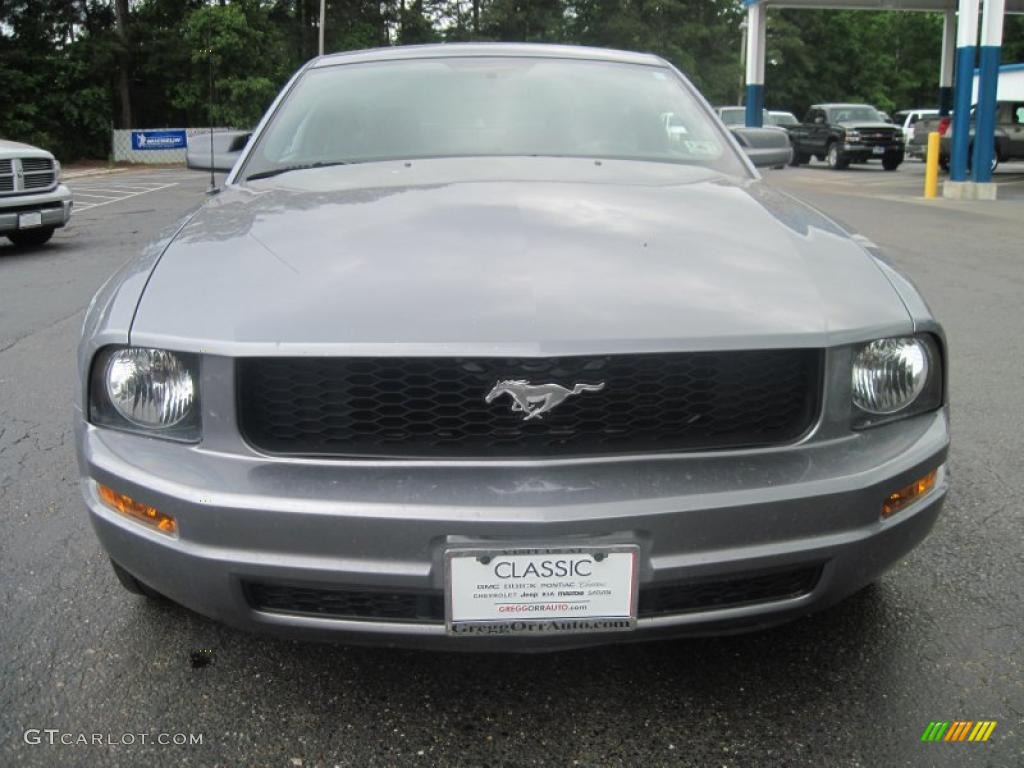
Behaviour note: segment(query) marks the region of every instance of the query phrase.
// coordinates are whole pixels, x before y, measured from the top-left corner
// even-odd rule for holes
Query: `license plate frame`
[[[872,151],[874,155],[884,155],[886,150],[885,147],[879,146],[875,146]]]
[[[42,212],[38,211],[32,212],[22,213],[18,215],[18,229],[27,229],[41,227],[42,225]]]
[[[639,546],[635,544],[606,545],[495,547],[453,547],[444,551],[445,628],[448,635],[465,637],[541,635],[633,631],[637,625]],[[506,576],[498,589],[476,589],[497,585],[496,569]],[[566,568],[580,572],[569,575],[558,575]],[[558,566],[557,561],[577,562],[578,566],[566,565]],[[527,565],[535,563],[534,575],[530,575]]]

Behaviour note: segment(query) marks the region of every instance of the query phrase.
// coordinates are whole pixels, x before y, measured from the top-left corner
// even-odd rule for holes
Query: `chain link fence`
[[[209,135],[210,128],[176,128],[113,130],[111,150],[114,161],[147,164],[185,164],[187,148],[190,143],[198,141]],[[219,127],[212,130],[216,133],[235,129]]]

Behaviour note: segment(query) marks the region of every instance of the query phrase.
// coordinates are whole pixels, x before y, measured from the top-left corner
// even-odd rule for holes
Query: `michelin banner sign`
[[[181,150],[187,148],[187,135],[185,130],[170,129],[166,130],[140,130],[131,132],[132,151],[161,150]]]

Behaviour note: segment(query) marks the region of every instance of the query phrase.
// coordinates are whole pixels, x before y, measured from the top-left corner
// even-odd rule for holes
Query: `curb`
[[[111,166],[90,168],[79,170],[72,170],[62,169],[62,178],[69,180],[91,176],[108,175],[130,172],[172,170],[184,170],[187,166],[183,163],[136,163]]]
[[[127,168],[97,168],[95,169],[89,169],[78,171],[64,171],[61,177],[65,180],[72,180],[83,177],[103,175],[108,175],[126,172],[132,169]]]

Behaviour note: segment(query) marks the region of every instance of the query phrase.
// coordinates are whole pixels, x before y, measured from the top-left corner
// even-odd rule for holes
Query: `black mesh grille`
[[[271,612],[353,619],[390,621],[444,621],[444,599],[440,593],[401,593],[378,591],[333,589],[329,588],[248,583],[245,588],[250,603],[255,609]]]
[[[808,593],[813,589],[820,576],[820,565],[798,569],[779,570],[712,581],[695,581],[654,586],[640,589],[638,611],[641,616],[667,615],[695,611],[729,607],[785,599]]]
[[[817,412],[822,354],[816,349],[536,358],[242,358],[238,364],[240,426],[248,441],[264,451],[282,454],[410,457],[547,457],[759,446],[793,441],[810,427]],[[523,413],[512,412],[512,397],[502,394],[488,404],[484,398],[499,380],[526,380],[532,384],[555,383],[571,389],[577,384],[604,384],[602,391],[586,391],[569,397],[541,418],[523,421]]]
[[[441,592],[401,593],[313,586],[297,586],[247,582],[245,589],[250,605],[259,611],[342,619],[439,623],[444,622],[444,600]],[[648,617],[727,608],[792,598],[811,592],[820,577],[821,566],[815,565],[805,567],[724,578],[644,586],[639,589],[638,617]]]

